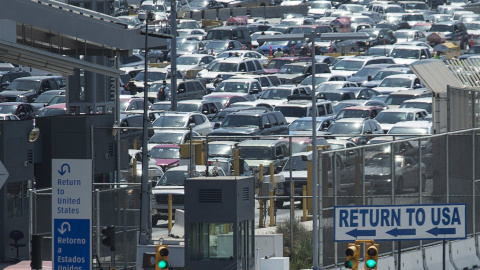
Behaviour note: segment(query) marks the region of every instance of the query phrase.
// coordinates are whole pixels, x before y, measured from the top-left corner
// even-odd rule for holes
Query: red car
[[[179,165],[180,153],[180,147],[175,144],[161,144],[163,145],[158,145],[152,148],[149,152],[149,156],[156,161],[156,165],[161,167],[165,171],[171,168]]]

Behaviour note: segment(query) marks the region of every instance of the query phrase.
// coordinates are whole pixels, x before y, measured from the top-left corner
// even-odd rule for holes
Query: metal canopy
[[[20,65],[30,66],[31,67],[54,72],[66,75],[72,75],[75,68],[83,69],[111,77],[119,77],[123,72],[117,69],[92,63],[66,56],[64,56],[27,46],[17,44],[0,40],[0,59],[4,61]]]

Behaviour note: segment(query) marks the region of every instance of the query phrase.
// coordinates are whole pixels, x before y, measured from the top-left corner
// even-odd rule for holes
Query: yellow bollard
[[[132,170],[133,182],[135,183],[137,179],[136,180],[137,176],[136,178],[137,174],[137,160],[138,159],[134,158],[132,160],[133,164],[132,165]]]
[[[270,206],[269,210],[270,208],[269,214],[270,212],[270,227],[273,227],[274,225],[274,203],[273,194],[273,190],[270,190],[270,194],[269,194],[271,198],[270,201]]]
[[[303,201],[303,214],[302,221],[307,221],[307,197],[306,199],[307,193],[307,188],[304,184],[303,189],[303,194],[304,198],[302,199]]]
[[[263,208],[264,200],[262,199],[260,199],[259,203],[260,207],[259,216],[259,227],[262,228],[264,227],[263,218],[264,217]],[[259,196],[262,196],[262,192],[263,174],[263,164],[260,164],[259,167]]]
[[[239,161],[240,155],[240,151],[239,149],[235,149],[233,150],[234,158],[234,176],[239,176],[240,174],[240,166]]]
[[[133,142],[133,149],[137,150],[137,139],[134,139]]]
[[[270,181],[272,189],[269,193],[270,197],[270,212],[269,210],[270,216],[270,227],[273,227],[274,225],[274,188],[275,190],[274,181],[274,164],[272,163],[270,163]]]
[[[172,221],[173,217],[172,210],[172,194],[169,194],[168,197],[168,233],[170,234],[172,227]]]

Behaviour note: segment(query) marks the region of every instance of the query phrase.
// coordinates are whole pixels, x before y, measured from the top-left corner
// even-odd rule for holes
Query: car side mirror
[[[254,89],[249,92],[252,94],[258,94],[259,92],[259,90],[255,89]]]
[[[378,39],[383,39],[385,37],[383,35],[379,35]]]
[[[263,127],[266,128],[270,128],[273,126],[269,123],[266,124],[265,123]]]
[[[202,113],[206,115],[207,113],[208,115],[208,111],[206,110],[202,111]]]
[[[368,81],[372,81],[372,76],[370,75],[368,75],[367,79]]]
[[[372,134],[372,131],[371,130],[367,130],[366,129],[365,134]]]
[[[214,124],[214,128],[219,128],[220,127],[220,123],[218,122]]]

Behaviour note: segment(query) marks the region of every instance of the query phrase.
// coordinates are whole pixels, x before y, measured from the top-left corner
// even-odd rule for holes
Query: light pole
[[[147,145],[148,135],[148,124],[149,120],[148,115],[148,44],[148,22],[153,14],[147,11],[148,13],[138,13],[138,19],[145,22],[145,56],[144,79],[144,93],[143,128],[142,155],[142,167],[141,190],[141,204],[140,227],[139,245],[148,245],[151,241],[151,222],[150,199],[151,187],[148,182],[148,151]]]

